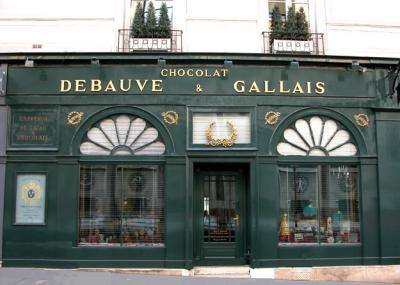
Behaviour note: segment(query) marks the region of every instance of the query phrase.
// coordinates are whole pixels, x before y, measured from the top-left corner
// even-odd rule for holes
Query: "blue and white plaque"
[[[45,224],[45,201],[46,179],[46,175],[42,174],[19,174],[17,177],[17,186],[16,209],[16,213],[15,224]]]

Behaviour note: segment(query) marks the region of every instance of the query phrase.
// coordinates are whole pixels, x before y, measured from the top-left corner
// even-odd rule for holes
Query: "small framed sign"
[[[15,218],[15,224],[20,225],[41,225],[45,224],[45,205],[46,183],[46,174],[18,174],[17,177],[16,209]]]

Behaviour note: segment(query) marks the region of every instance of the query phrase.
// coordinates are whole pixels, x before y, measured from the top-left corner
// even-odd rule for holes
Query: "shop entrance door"
[[[246,263],[245,252],[246,203],[245,190],[245,181],[243,171],[199,171],[195,173],[195,211],[194,220],[195,264],[200,265],[238,265]]]

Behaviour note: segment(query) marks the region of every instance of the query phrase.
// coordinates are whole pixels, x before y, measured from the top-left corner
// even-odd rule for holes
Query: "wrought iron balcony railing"
[[[271,32],[262,32],[263,37],[264,53],[268,53],[303,54],[324,55],[324,38],[322,33],[310,33],[306,39],[301,39],[302,37],[298,35],[280,34],[280,39],[275,39],[271,38]]]
[[[136,38],[131,36],[131,29],[119,29],[118,32],[118,52],[182,52],[182,30],[171,30],[171,38],[161,38],[154,36],[143,38]]]

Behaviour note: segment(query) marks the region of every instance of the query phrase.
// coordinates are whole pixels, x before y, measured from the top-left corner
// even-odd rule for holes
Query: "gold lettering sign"
[[[135,92],[139,93],[148,92],[158,93],[163,92],[163,81],[159,79],[135,79],[137,80],[130,79],[108,80],[92,79],[88,80],[80,79],[78,80],[60,80],[60,87],[59,89],[61,93],[69,93],[73,92],[78,93],[86,93],[90,92],[97,93],[101,92],[106,93],[118,93]]]
[[[220,94],[224,83],[229,85],[224,87],[228,89],[230,84],[233,90],[229,91],[235,94],[266,95],[283,95],[287,96],[294,95],[321,95],[326,93],[326,83],[321,81],[306,81],[270,80],[266,79],[262,80],[243,80],[227,81],[228,73],[229,69],[185,68],[169,68],[160,70],[160,76],[164,78],[169,78],[168,82],[175,90],[179,86],[189,86],[189,84],[180,84],[186,77],[193,81],[196,78],[201,78],[192,83],[195,89],[189,90],[179,89],[179,94]],[[90,79],[77,79],[71,80],[63,79],[59,81],[59,93],[86,94],[166,94],[163,79],[126,79],[126,78],[107,80],[103,80],[96,78]],[[206,85],[203,78],[207,78],[215,80],[219,80],[218,85]],[[177,80],[171,84],[171,80]],[[218,90],[213,91],[216,87]],[[225,93],[223,89],[222,93]]]
[[[303,82],[298,81],[294,82],[290,82],[282,80],[276,82],[272,82],[268,80],[264,80],[263,82],[253,81],[238,80],[233,83],[233,90],[237,93],[263,94],[285,94],[316,94],[320,95],[325,93],[325,82],[309,82],[311,81]]]
[[[227,77],[228,73],[228,69],[223,68],[219,69],[197,68],[198,69],[191,68],[185,69],[187,68],[167,68],[161,70],[160,75],[163,77],[194,77],[215,78],[220,78]]]

